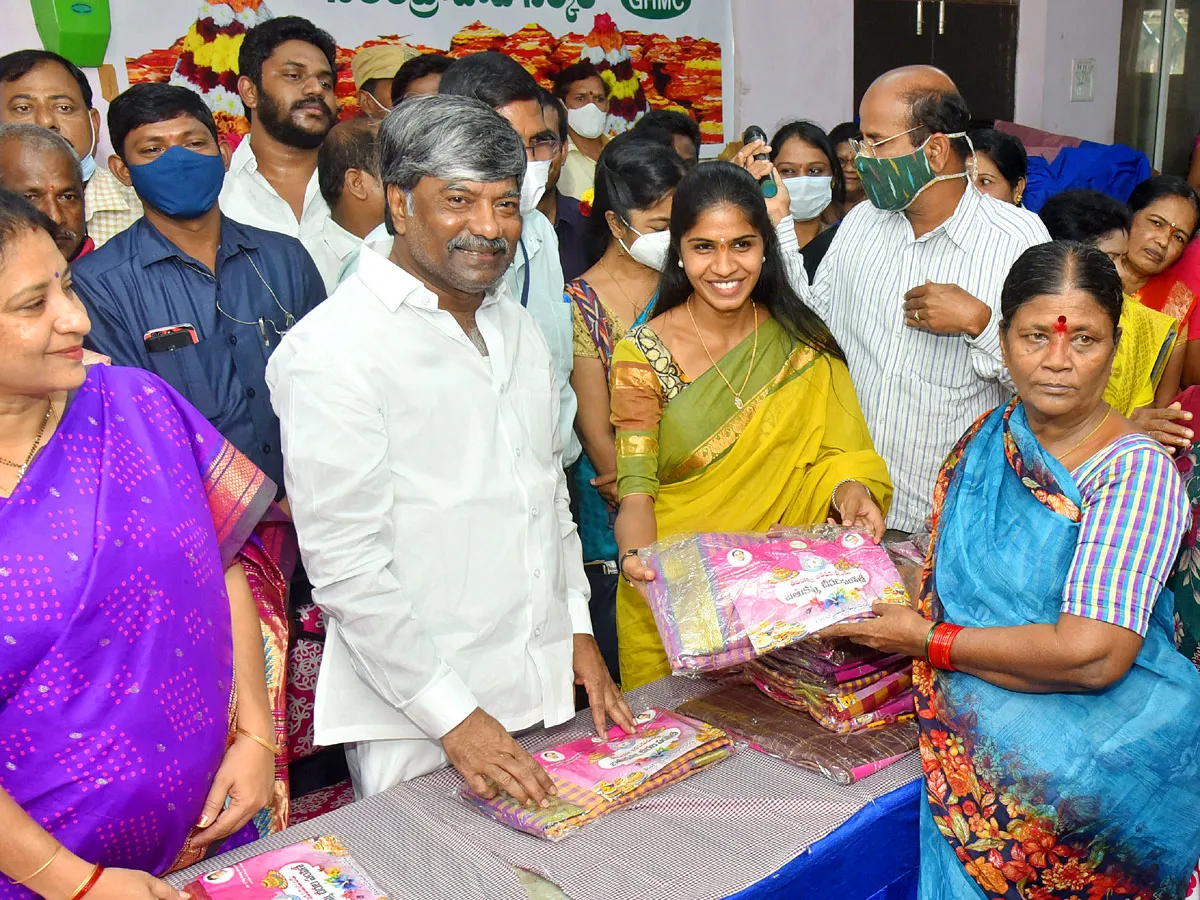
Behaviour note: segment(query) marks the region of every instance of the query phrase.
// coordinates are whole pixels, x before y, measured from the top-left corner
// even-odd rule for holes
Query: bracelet
[[[933,623],[929,630],[925,641],[924,658],[928,662],[930,658],[930,645],[937,627],[937,623]]]
[[[103,873],[105,868],[101,865],[97,864],[88,879],[83,882],[70,897],[69,900],[79,900],[88,894],[95,885]]]
[[[14,885],[21,885],[33,880],[44,872],[55,860],[64,847],[60,842],[54,851],[47,861],[30,875],[20,880],[14,880],[10,883]]]
[[[831,506],[840,518],[842,514],[836,499],[836,495],[839,489],[848,484],[858,484],[863,487],[867,493],[869,498],[873,499],[873,495],[868,486],[854,479],[845,479],[836,485],[831,494]]]
[[[618,563],[618,570],[622,577],[626,577],[624,571],[624,564],[627,559],[635,557],[638,557],[639,549],[635,548],[626,551],[622,554]]]
[[[930,643],[928,656],[930,664],[936,668],[947,671],[957,671],[951,662],[951,651],[952,645],[960,632],[964,630],[963,626],[943,622],[936,625]]]
[[[276,745],[257,735],[240,727],[236,729],[236,733],[249,738],[264,748],[270,751],[273,756],[278,756],[280,751]]]

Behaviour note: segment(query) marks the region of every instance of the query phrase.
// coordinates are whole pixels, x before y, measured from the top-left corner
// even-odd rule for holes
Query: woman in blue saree
[[[1200,849],[1200,675],[1173,645],[1173,599],[1165,584],[1189,515],[1186,497],[1167,451],[1110,409],[1102,399],[1118,338],[1123,289],[1114,266],[1102,252],[1076,244],[1057,242],[1031,248],[1015,263],[1002,292],[1002,347],[1019,397],[975,423],[948,458],[935,490],[935,528],[918,612],[904,608],[877,609],[878,618],[833,629],[832,635],[916,657],[914,680],[927,799],[921,823],[921,898],[1087,898],[1182,898]]]

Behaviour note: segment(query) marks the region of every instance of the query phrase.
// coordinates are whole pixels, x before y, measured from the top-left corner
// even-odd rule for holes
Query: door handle
[[[940,0],[939,5],[939,12],[938,35],[945,35],[946,5],[946,0]]]
[[[923,0],[917,0],[916,4],[916,36],[923,36],[924,31]]]

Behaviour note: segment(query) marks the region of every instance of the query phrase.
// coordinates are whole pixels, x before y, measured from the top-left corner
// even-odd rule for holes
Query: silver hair
[[[450,181],[457,180],[492,183],[514,178],[519,191],[526,169],[526,153],[522,140],[510,123],[485,103],[467,96],[425,95],[407,98],[388,114],[380,126],[381,172],[384,186],[395,185],[408,196],[422,179],[429,177]]]
[[[82,171],[78,154],[68,140],[59,133],[37,125],[25,123],[0,124],[0,145],[12,139],[29,145],[35,149],[48,153],[65,153],[72,161],[80,181],[82,183]],[[3,172],[0,170],[0,184],[3,184]]]

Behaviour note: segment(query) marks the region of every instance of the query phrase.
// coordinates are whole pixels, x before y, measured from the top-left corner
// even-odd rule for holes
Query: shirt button
[[[522,451],[519,447],[515,449],[515,454],[519,459],[522,455]]]
[[[256,390],[252,387],[247,388],[245,393],[246,397],[252,399],[256,396]]]
[[[542,572],[540,568],[535,570],[534,569],[533,574],[535,578],[540,578],[542,574]]]
[[[272,446],[268,443],[264,443],[261,447],[263,453],[268,454],[272,453]]]
[[[228,339],[231,345],[237,345],[237,339],[236,335],[230,335]]]
[[[534,637],[540,637],[544,630],[542,626],[538,626],[534,631]]]
[[[532,517],[537,517],[539,513],[539,509],[536,507],[531,508],[531,513]]]

